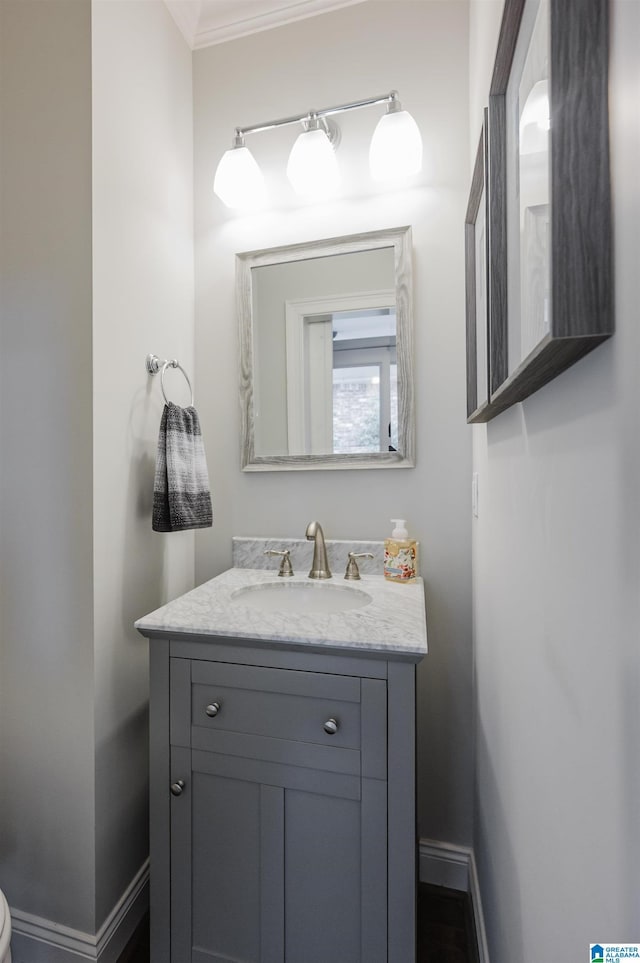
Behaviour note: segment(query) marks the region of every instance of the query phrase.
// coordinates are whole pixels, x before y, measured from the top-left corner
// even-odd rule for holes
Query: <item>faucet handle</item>
[[[267,550],[262,553],[265,555],[282,557],[282,559],[279,570],[278,575],[286,577],[294,575],[290,559],[290,550],[286,549],[281,551],[275,550]]]
[[[348,560],[344,578],[347,580],[360,580],[361,577],[356,559],[361,558],[374,558],[373,553],[358,553],[348,552]]]

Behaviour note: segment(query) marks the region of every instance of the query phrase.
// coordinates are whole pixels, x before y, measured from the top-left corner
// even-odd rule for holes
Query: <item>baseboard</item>
[[[93,935],[11,908],[12,928],[11,946],[13,963],[78,963],[79,959],[98,963],[115,963],[149,907],[149,862],[147,859],[97,933]]]
[[[12,926],[12,951],[13,963],[76,963],[80,960],[94,961],[94,963],[115,963],[149,907],[149,864],[147,860],[95,936],[11,908]],[[469,892],[472,904],[480,963],[490,963],[488,952],[478,877],[473,851],[469,848],[432,840],[419,840],[419,881]]]
[[[422,839],[419,843],[419,881],[463,891],[469,891],[469,868],[472,851],[468,848],[444,843],[439,841]]]
[[[469,890],[473,912],[478,952],[479,963],[490,963],[489,958],[484,918],[478,875],[473,851],[471,851],[471,857],[469,867]]]
[[[479,963],[489,963],[489,959],[479,883],[473,849],[433,840],[419,840],[419,877],[420,881],[470,893],[478,951]]]

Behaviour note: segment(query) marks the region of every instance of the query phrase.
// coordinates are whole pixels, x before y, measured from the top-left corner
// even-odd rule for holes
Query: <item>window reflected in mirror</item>
[[[368,307],[363,296],[363,306],[357,309],[340,310],[341,297],[333,299],[336,310],[325,313],[296,315],[293,323],[302,327],[302,358],[291,364],[288,397],[288,454],[356,454],[397,450],[397,399],[396,320],[394,292],[390,290],[385,297],[390,303],[383,307]],[[287,331],[288,336],[293,339],[292,351],[297,353],[299,333]]]
[[[395,305],[386,308],[355,312],[339,312],[332,316],[333,358],[332,372],[333,384],[332,413],[332,451],[339,454],[387,451],[397,451],[397,382]]]

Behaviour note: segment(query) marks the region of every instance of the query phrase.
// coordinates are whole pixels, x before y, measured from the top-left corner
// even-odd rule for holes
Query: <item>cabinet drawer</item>
[[[325,673],[251,666],[231,663],[175,658],[170,659],[170,738],[172,745],[249,759],[376,779],[387,779],[387,690],[386,681]],[[337,732],[329,735],[323,726],[330,720],[336,720]]]
[[[191,662],[191,730],[202,729],[218,732],[230,732],[345,749],[360,749],[360,680],[351,677],[221,663]],[[338,727],[335,733],[326,733],[324,725],[333,719]]]

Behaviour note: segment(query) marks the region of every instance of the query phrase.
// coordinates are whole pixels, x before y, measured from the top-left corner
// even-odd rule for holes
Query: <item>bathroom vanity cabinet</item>
[[[415,825],[415,665],[419,658],[415,653],[353,650],[323,643],[243,638],[153,626],[142,620],[137,627],[151,639],[151,959],[159,963],[415,963],[416,830]]]

